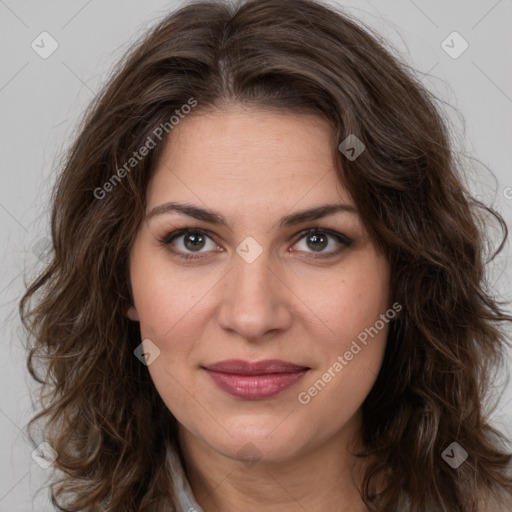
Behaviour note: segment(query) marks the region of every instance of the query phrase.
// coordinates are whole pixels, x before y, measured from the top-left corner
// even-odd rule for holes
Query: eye
[[[352,244],[352,240],[343,234],[327,229],[316,228],[304,231],[299,234],[299,242],[303,242],[303,246],[307,249],[298,249],[308,253],[318,253],[313,255],[313,257],[330,257],[338,254],[344,249],[348,247]],[[298,246],[297,242],[294,246]],[[331,250],[323,250],[327,248]]]
[[[210,251],[218,251],[219,247],[212,239],[208,232],[197,228],[185,228],[170,233],[158,241],[163,245],[169,247],[172,252],[178,257],[186,260],[202,258],[201,253],[206,253]],[[331,257],[338,254],[344,249],[351,245],[352,240],[343,234],[327,229],[316,228],[302,231],[296,239],[299,242],[304,241],[306,249],[299,249],[300,252],[313,253],[312,257],[317,258]],[[325,252],[326,247],[331,249]],[[297,241],[293,246],[297,246]],[[207,246],[210,241],[210,247]]]
[[[171,251],[181,258],[186,259],[199,258],[203,256],[196,256],[194,253],[208,252],[208,250],[216,250],[218,247],[209,236],[207,232],[196,228],[185,228],[173,232],[158,241],[163,245],[172,246],[177,241],[177,249],[171,247]],[[211,242],[210,248],[208,248],[207,240]],[[206,247],[205,251],[201,250]]]

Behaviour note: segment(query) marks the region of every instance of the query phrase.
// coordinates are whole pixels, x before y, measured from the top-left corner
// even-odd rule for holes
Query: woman
[[[490,426],[484,407],[494,372],[499,370],[507,343],[503,324],[512,320],[484,287],[484,235],[479,208],[493,215],[508,236],[502,217],[470,196],[463,185],[446,126],[431,94],[384,47],[384,42],[345,15],[310,0],[252,0],[236,6],[210,2],[191,3],[161,21],[127,57],[92,106],[58,180],[53,201],[52,229],[54,257],[40,277],[29,287],[19,307],[33,340],[27,368],[49,393],[42,410],[31,422],[47,417],[45,438],[55,452],[54,464],[64,475],[51,488],[58,510],[159,511],[326,511],[474,512],[509,510],[512,485],[505,437]],[[36,374],[35,358],[44,361],[45,375]]]

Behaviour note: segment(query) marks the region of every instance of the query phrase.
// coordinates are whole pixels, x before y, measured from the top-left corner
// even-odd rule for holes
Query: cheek
[[[307,276],[295,283],[294,290],[311,312],[308,316],[311,320],[308,327],[316,330],[318,335],[320,331],[324,333],[322,344],[318,344],[318,349],[332,354],[333,350],[338,352],[348,350],[352,341],[371,327],[390,306],[388,299],[389,287],[389,269],[385,261],[378,258],[373,252],[356,254],[345,266],[341,265],[338,271],[312,276]]]
[[[195,382],[190,379],[190,354],[204,337],[204,320],[207,316],[205,309],[208,297],[204,296],[215,283],[195,278],[193,284],[190,271],[186,274],[175,267],[171,272],[170,266],[158,261],[140,258],[133,263],[132,287],[140,322],[141,337],[152,341],[159,350],[158,357],[147,367],[152,380],[160,396],[169,409],[179,421],[187,423],[190,414],[199,414],[201,410],[196,410],[197,403],[189,398],[195,393]]]
[[[171,347],[179,332],[180,342],[176,348],[182,351],[187,349],[187,339],[194,339],[194,333],[199,331],[200,325],[199,319],[204,316],[204,309],[208,292],[213,290],[218,279],[214,272],[205,272],[200,269],[193,272],[189,269],[170,264],[164,253],[150,256],[150,252],[134,251],[131,263],[131,281],[135,304],[140,319],[141,337],[157,340],[162,351]],[[185,330],[188,334],[182,337]]]
[[[316,283],[315,293],[308,293],[310,307],[318,316],[316,331],[324,334],[315,337],[315,332],[309,332],[311,339],[321,340],[314,347],[321,355],[319,359],[321,363],[305,384],[301,387],[302,395],[299,399],[299,403],[310,406],[312,410],[317,409],[319,414],[326,409],[343,416],[343,421],[357,410],[371,389],[379,372],[384,354],[391,316],[385,316],[390,306],[388,299],[389,270],[386,263],[372,255],[368,257],[362,256],[341,270],[336,279],[332,276]]]

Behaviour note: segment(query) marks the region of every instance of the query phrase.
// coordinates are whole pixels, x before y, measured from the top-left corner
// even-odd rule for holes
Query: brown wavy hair
[[[512,494],[511,459],[505,436],[489,423],[491,392],[496,377],[507,370],[503,363],[509,342],[504,329],[512,319],[488,287],[485,271],[490,221],[498,223],[503,236],[490,261],[501,251],[509,232],[499,213],[470,195],[464,183],[463,159],[453,150],[452,131],[438,100],[377,33],[342,11],[311,0],[252,0],[235,5],[206,1],[184,5],[148,31],[120,63],[85,114],[78,135],[65,157],[52,197],[52,259],[28,287],[20,302],[20,314],[27,332],[28,370],[41,386],[41,411],[29,421],[29,427],[45,418],[44,437],[59,454],[53,466],[62,473],[51,483],[52,501],[61,511],[146,511],[174,500],[164,459],[167,443],[176,443],[176,421],[159,396],[144,365],[133,355],[142,338],[137,324],[124,315],[132,301],[128,263],[131,246],[144,214],[146,186],[166,139],[173,136],[168,120],[193,97],[198,104],[190,116],[238,102],[264,109],[320,115],[331,124],[333,153],[340,179],[355,200],[369,234],[391,263],[391,296],[404,307],[390,327],[384,361],[374,386],[363,405],[363,457],[371,461],[360,485],[361,495],[369,510],[398,512],[477,512],[486,502],[502,506]],[[166,136],[111,188],[103,186],[166,121]],[[366,149],[355,161],[344,157],[337,146],[351,133],[365,143]],[[466,461],[455,470],[442,459],[442,452],[455,441],[469,453]],[[387,475],[388,486],[376,495],[371,490],[378,475]]]

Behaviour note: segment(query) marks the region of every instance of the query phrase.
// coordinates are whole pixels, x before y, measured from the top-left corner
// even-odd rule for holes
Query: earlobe
[[[135,307],[134,306],[130,306],[127,311],[126,314],[126,315],[130,320],[135,321],[140,321],[140,319],[137,311]]]

